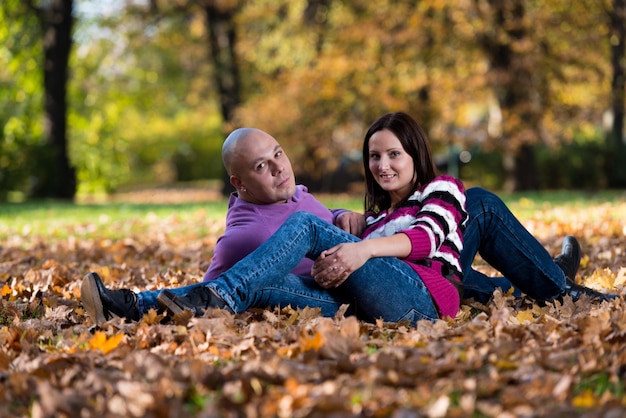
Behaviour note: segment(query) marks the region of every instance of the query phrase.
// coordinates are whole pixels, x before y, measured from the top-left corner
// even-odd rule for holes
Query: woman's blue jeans
[[[356,237],[307,212],[296,212],[262,245],[214,280],[171,290],[182,296],[195,286],[208,286],[215,289],[233,311],[240,312],[252,307],[263,308],[289,305],[295,308],[319,307],[324,316],[333,316],[342,304],[350,304],[351,312],[364,321],[372,322],[379,318],[391,322],[415,322],[422,319],[437,319],[438,315],[430,294],[417,273],[407,264],[394,257],[372,258],[350,275],[344,283],[335,289],[324,289],[308,276],[298,276],[288,273],[305,257],[315,260],[322,251],[340,243],[360,241]],[[141,311],[157,306],[156,299],[157,292],[141,292],[137,300]]]
[[[501,199],[492,193],[482,188],[471,188],[466,191],[466,207],[469,217],[464,236],[464,247],[461,253],[461,265],[464,275],[465,298],[472,298],[485,303],[497,287],[506,292],[514,285],[517,296],[522,292],[535,299],[548,300],[561,294],[565,286],[565,275],[542,245],[529,233],[510,211]],[[471,268],[476,254],[480,254],[484,260],[506,277],[491,277]]]

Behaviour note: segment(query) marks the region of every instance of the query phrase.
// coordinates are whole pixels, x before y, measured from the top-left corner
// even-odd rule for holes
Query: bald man
[[[299,211],[309,212],[329,222],[354,235],[359,235],[365,227],[364,215],[341,209],[329,210],[310,194],[305,186],[296,184],[293,170],[290,161],[282,147],[272,136],[261,130],[250,128],[241,128],[232,132],[225,141],[222,150],[222,157],[232,185],[237,191],[229,199],[225,233],[218,239],[210,266],[204,277],[204,281],[214,279],[267,240],[292,213]],[[291,272],[298,275],[310,275],[312,260],[305,259]]]
[[[204,277],[204,282],[213,279],[257,248],[270,237],[291,214],[300,211],[308,212],[354,235],[359,235],[365,228],[364,215],[343,209],[328,209],[308,192],[305,186],[296,184],[291,163],[280,144],[270,135],[261,130],[252,128],[241,128],[232,132],[225,140],[222,150],[223,162],[229,175],[230,182],[237,191],[230,196],[224,234],[218,239],[210,266]],[[112,290],[106,289],[96,273],[88,273],[82,281],[81,298],[88,314],[98,325],[105,322],[114,315],[136,320],[150,309],[160,307],[157,298],[161,291],[144,291],[137,294],[126,289]],[[291,273],[310,278],[312,260],[304,258]],[[184,295],[196,285],[173,289],[177,294]]]

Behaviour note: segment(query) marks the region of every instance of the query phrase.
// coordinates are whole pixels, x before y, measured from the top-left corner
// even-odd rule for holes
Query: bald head
[[[233,175],[233,171],[238,160],[237,155],[245,151],[247,143],[252,140],[255,135],[267,135],[265,132],[254,128],[239,128],[230,133],[224,142],[222,149],[222,155],[223,163],[229,175]]]
[[[240,128],[233,131],[225,140],[222,149],[222,159],[230,178],[230,183],[237,189],[239,197],[249,202],[261,204],[283,203],[295,193],[295,179],[289,159],[276,139],[262,130],[253,128]]]

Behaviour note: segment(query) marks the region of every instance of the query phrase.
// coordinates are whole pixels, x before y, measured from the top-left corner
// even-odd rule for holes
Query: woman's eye
[[[282,151],[278,151],[275,156],[278,157],[282,156],[283,152]]]

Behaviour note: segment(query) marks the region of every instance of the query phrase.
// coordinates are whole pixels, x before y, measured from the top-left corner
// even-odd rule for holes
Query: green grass
[[[4,240],[13,235],[63,238],[69,235],[110,237],[117,238],[143,232],[156,222],[169,222],[198,228],[198,234],[208,233],[211,223],[222,222],[225,217],[227,206],[227,199],[219,199],[211,202],[173,204],[109,203],[89,204],[48,201],[16,203],[0,203],[0,240]],[[626,191],[601,191],[592,193],[580,191],[551,191],[514,194],[499,194],[515,214],[522,220],[531,217],[539,211],[543,211],[558,207],[566,207],[578,209],[601,205],[626,202]],[[320,200],[330,208],[342,207],[357,211],[363,211],[362,197],[345,195],[321,195]],[[612,215],[616,217],[626,218],[623,203]]]
[[[158,216],[167,216],[175,213],[183,215],[200,210],[206,210],[208,215],[213,219],[220,219],[224,217],[227,207],[226,199],[211,202],[199,203],[165,204],[112,203],[92,204],[77,204],[49,201],[44,202],[8,203],[0,204],[0,222],[10,221],[14,223],[31,222],[36,219],[47,220],[62,219],[74,222],[96,222],[98,217],[105,216],[112,220],[122,220],[144,216],[145,214],[152,213]]]
[[[509,194],[499,193],[498,194],[517,217],[523,220],[531,217],[538,212],[549,210],[558,207],[563,207],[578,210],[605,205],[622,204],[626,203],[626,191],[610,190],[603,190],[594,192],[582,191],[557,190],[553,191],[530,192]],[[623,219],[626,214],[618,210],[610,212],[610,217],[616,219]]]
[[[13,234],[28,236],[63,238],[69,235],[88,236],[97,236],[117,238],[144,231],[153,223],[175,218],[181,223],[192,223],[198,220],[217,221],[224,219],[227,207],[226,200],[204,203],[174,204],[136,204],[122,203],[100,204],[74,204],[63,202],[30,202],[14,204],[0,204],[0,239],[5,239]]]

